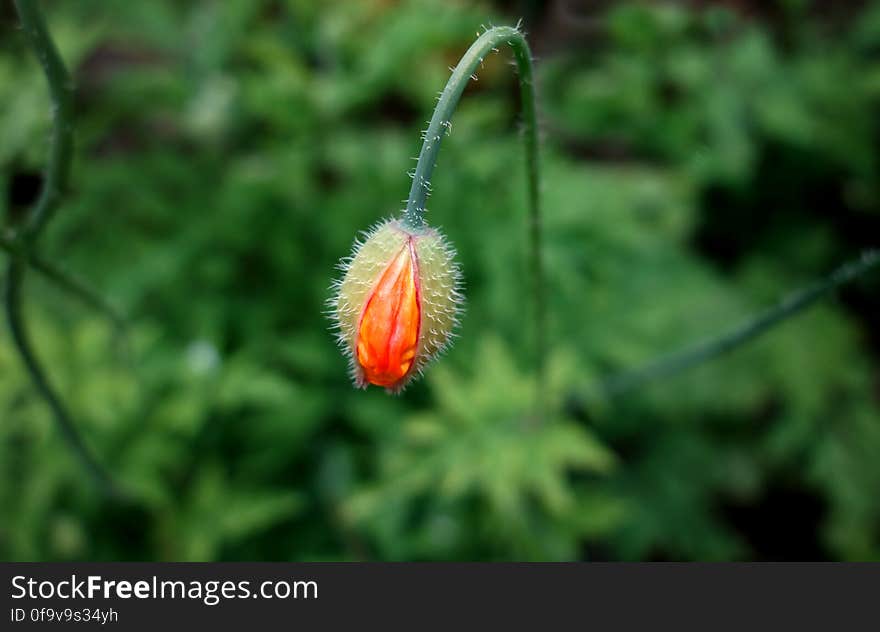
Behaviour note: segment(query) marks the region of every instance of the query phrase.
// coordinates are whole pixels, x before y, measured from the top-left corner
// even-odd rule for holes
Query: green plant
[[[534,368],[530,313],[528,202],[521,190],[529,175],[518,157],[516,85],[499,55],[489,55],[455,114],[455,133],[444,139],[444,165],[433,174],[432,219],[458,246],[470,303],[456,344],[439,365],[398,399],[351,389],[320,310],[333,264],[356,226],[369,225],[398,191],[415,130],[430,113],[447,68],[472,43],[473,27],[503,9],[431,0],[319,4],[231,0],[221,3],[84,3],[53,5],[51,29],[78,88],[73,191],[28,254],[5,233],[0,245],[28,264],[25,322],[54,387],[93,452],[139,502],[126,506],[84,484],[50,409],[33,385],[10,338],[0,336],[0,508],[0,554],[12,559],[767,559],[872,559],[878,555],[875,366],[872,254],[853,262],[861,280],[841,284],[824,273],[872,243],[876,201],[876,8],[857,13],[828,36],[826,24],[810,16],[785,24],[678,7],[620,4],[596,20],[602,36],[560,41],[552,53],[542,22],[535,22],[544,140],[541,145],[547,362],[546,423],[532,425]],[[44,85],[24,36],[0,10],[0,98],[0,212],[10,227],[27,218],[20,190],[42,166]],[[54,294],[44,281],[69,267],[101,288],[128,314],[132,365],[119,366],[107,351],[113,333],[102,316]],[[760,309],[798,285],[807,288],[781,311]],[[684,348],[640,369],[658,350]],[[728,321],[745,323],[715,339]]]

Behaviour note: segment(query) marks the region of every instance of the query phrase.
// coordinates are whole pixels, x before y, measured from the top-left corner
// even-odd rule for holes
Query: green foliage
[[[456,346],[402,397],[352,389],[323,311],[336,261],[348,252],[356,233],[400,209],[422,129],[449,72],[481,24],[515,22],[488,4],[414,0],[405,2],[86,2],[45,4],[48,20],[77,85],[77,151],[70,193],[44,237],[41,253],[83,277],[132,317],[129,338],[120,346],[106,320],[31,274],[24,309],[39,352],[88,444],[136,499],[122,504],[100,497],[68,451],[16,358],[5,329],[0,336],[0,559],[880,559],[880,489],[876,278],[774,330],[752,345],[700,368],[607,402],[594,394],[602,378],[724,329],[850,257],[877,236],[880,5],[833,24],[814,14],[782,13],[762,21],[720,10],[696,11],[677,6],[618,5],[601,19],[602,37],[557,38],[551,19],[528,27],[536,50],[542,105],[552,415],[534,420],[530,371],[524,180],[513,78],[506,51],[488,58],[464,97],[438,161],[428,218],[456,244],[466,281],[467,309]],[[9,15],[0,9],[0,213],[7,224],[21,219],[23,181],[44,166],[50,117],[44,80]]]
[[[355,525],[366,523],[395,559],[454,557],[456,551],[476,548],[485,555],[500,557],[567,559],[577,555],[579,496],[569,484],[572,475],[608,472],[615,461],[609,451],[581,426],[564,418],[536,418],[526,413],[534,406],[534,382],[518,372],[500,341],[487,336],[478,349],[481,367],[469,376],[458,376],[445,367],[436,367],[429,379],[438,407],[407,417],[379,447],[379,480],[350,499],[344,507],[344,516]],[[558,409],[574,363],[552,358],[548,388],[554,396],[546,403]],[[509,395],[499,399],[499,391]]]

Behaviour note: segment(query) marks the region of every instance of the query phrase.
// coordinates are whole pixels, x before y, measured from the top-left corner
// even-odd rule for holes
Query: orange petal
[[[356,353],[358,361],[363,370],[366,381],[379,386],[392,387],[399,383],[407,374],[412,365],[415,356],[420,326],[420,309],[417,284],[417,264],[411,238],[387,267],[367,301],[359,324]]]

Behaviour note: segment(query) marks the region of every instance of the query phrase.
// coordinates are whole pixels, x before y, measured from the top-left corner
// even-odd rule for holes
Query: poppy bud
[[[357,387],[364,387],[369,383],[385,387],[392,392],[398,392],[435,357],[448,346],[461,309],[462,297],[459,291],[460,272],[453,260],[454,250],[437,230],[426,227],[411,230],[396,220],[388,220],[370,231],[356,245],[352,256],[339,264],[345,275],[336,284],[331,306],[340,345],[350,360],[352,377]]]

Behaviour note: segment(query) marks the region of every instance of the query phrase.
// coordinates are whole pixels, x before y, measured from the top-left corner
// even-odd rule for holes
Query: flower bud
[[[409,229],[398,221],[389,220],[372,229],[356,245],[352,256],[339,264],[345,275],[335,285],[335,293],[330,305],[340,344],[350,361],[352,378],[358,387],[375,384],[397,393],[435,357],[448,346],[461,309],[462,297],[459,291],[460,271],[454,261],[454,250],[437,230],[430,228]]]

